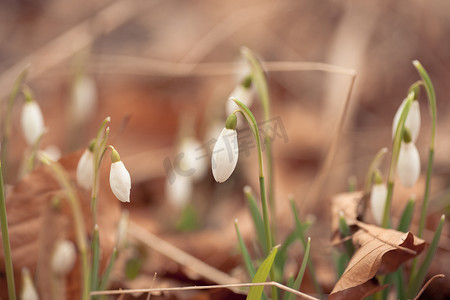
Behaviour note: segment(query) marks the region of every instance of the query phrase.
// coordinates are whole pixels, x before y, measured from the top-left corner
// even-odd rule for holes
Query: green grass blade
[[[98,290],[101,291],[106,290],[107,287],[109,282],[109,278],[117,256],[118,251],[116,247],[114,247],[112,254],[109,261],[106,269],[104,272],[100,281],[99,288]],[[107,299],[106,297],[108,296],[102,296],[101,298],[102,300],[106,300]],[[93,300],[99,299],[94,297]]]
[[[284,272],[284,266],[288,256],[287,253],[288,249],[297,238],[299,234],[295,231],[290,234],[289,235],[282,244],[275,259],[274,263],[274,267],[277,281],[282,280]]]
[[[294,277],[292,276],[290,276],[287,281],[286,284],[287,287],[292,288],[294,283]],[[285,292],[283,298],[283,300],[289,300],[291,293],[287,292]]]
[[[307,241],[304,230],[303,231],[303,226],[299,218],[295,204],[294,199],[291,198],[290,201],[292,211],[294,216],[298,237],[302,242],[304,247],[306,253]],[[314,283],[315,288],[318,294],[322,297],[323,293],[322,289],[317,279],[316,273],[313,265],[311,260],[308,260],[308,268],[309,270]]]
[[[350,229],[346,221],[342,212],[341,212],[339,220],[339,227],[342,237],[347,237],[351,235]],[[344,242],[344,245],[346,250],[346,254],[347,254],[349,259],[352,257],[355,251],[354,246],[351,240],[348,240]]]
[[[276,247],[275,247],[263,262],[256,272],[254,277],[253,278],[252,283],[256,283],[265,282],[268,276],[277,253],[278,248]],[[249,291],[248,295],[247,296],[247,300],[259,300],[261,299],[264,288],[264,286],[252,286]]]
[[[267,247],[267,243],[265,233],[264,225],[262,217],[260,213],[254,196],[252,190],[249,186],[245,186],[247,187],[244,187],[244,192],[247,199],[248,204],[252,218],[257,234],[260,244],[263,250],[264,255],[267,256],[269,251]]]
[[[254,278],[255,274],[255,270],[247,248],[244,242],[240,233],[237,220],[235,220],[235,228],[239,243],[240,248],[244,261],[247,271],[250,277],[250,278]]]
[[[310,253],[310,249],[311,241],[309,237],[308,240],[306,248],[301,266],[297,275],[296,279],[292,288],[299,291],[301,284],[309,259]],[[291,293],[288,299],[289,300],[294,300],[294,295],[292,294]]]
[[[419,291],[426,277],[428,270],[436,252],[445,220],[445,215],[442,215],[441,219],[433,238],[424,260],[417,272],[417,274],[412,274],[412,280],[408,290],[408,297],[413,298]]]
[[[415,198],[412,196],[405,207],[400,220],[398,227],[398,231],[404,232],[408,232],[413,217],[415,204]]]

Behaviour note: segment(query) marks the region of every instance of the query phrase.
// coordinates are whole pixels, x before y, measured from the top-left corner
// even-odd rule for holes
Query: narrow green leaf
[[[397,294],[397,299],[404,300],[406,300],[406,296],[404,286],[405,285],[403,281],[403,268],[401,265],[398,270],[394,273],[395,278],[395,282]]]
[[[418,270],[417,274],[413,274],[412,280],[409,287],[408,292],[408,297],[413,298],[417,294],[421,287],[424,281],[431,263],[437,250],[441,234],[445,220],[445,215],[442,215],[440,222],[437,228],[432,241],[422,264]]]
[[[268,252],[267,243],[265,233],[264,225],[262,217],[260,213],[254,196],[252,190],[249,186],[245,186],[247,187],[244,187],[244,193],[247,199],[248,204],[252,218],[257,234],[259,242],[263,250],[264,255],[267,256]]]
[[[304,274],[305,270],[309,260],[310,253],[310,249],[311,241],[309,237],[308,240],[307,244],[302,263],[295,281],[293,286],[292,288],[299,291],[301,284]],[[295,298],[293,294],[290,294],[289,298],[287,299],[292,300]]]
[[[92,265],[90,277],[91,279],[91,290],[93,291],[97,290],[98,281],[99,261],[99,250],[100,246],[99,237],[99,232],[98,225],[95,225],[93,233],[93,238],[91,248],[92,246]]]
[[[244,242],[240,233],[237,220],[235,220],[235,228],[238,239],[241,252],[242,253],[245,265],[250,278],[253,278],[255,275],[255,269],[254,269],[252,261],[247,248]]]
[[[287,287],[292,288],[294,283],[294,278],[293,276],[289,276],[288,281],[287,279],[286,285]],[[289,292],[285,292],[283,296],[283,300],[289,300],[291,293]]]
[[[288,256],[287,251],[292,243],[298,238],[298,234],[295,229],[293,232],[288,235],[288,236],[282,244],[275,259],[274,263],[274,267],[276,275],[277,281],[278,279],[279,278],[283,278],[284,270],[284,266]]]
[[[258,269],[254,277],[253,278],[252,283],[256,283],[265,282],[267,278],[272,267],[278,248],[274,247],[270,254],[266,258]],[[252,286],[249,291],[247,298],[247,300],[259,300],[261,299],[264,288],[264,286]]]
[[[411,223],[414,212],[415,203],[415,199],[412,195],[405,207],[400,220],[398,227],[398,231],[405,232],[407,232]]]

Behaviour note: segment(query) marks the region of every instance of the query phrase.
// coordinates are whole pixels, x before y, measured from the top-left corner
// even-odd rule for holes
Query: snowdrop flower
[[[72,269],[75,263],[76,259],[76,250],[74,245],[71,241],[67,240],[59,240],[56,245],[51,259],[51,267],[53,272],[57,275],[64,276],[68,274]]]
[[[420,129],[421,120],[419,104],[417,100],[413,100],[409,112],[405,121],[405,126],[410,132],[412,141],[415,142],[417,139]],[[395,115],[393,120],[392,133],[392,137],[394,137],[400,118],[402,112],[406,102],[406,98],[400,106],[397,111]]]
[[[206,173],[207,167],[207,162],[204,158],[206,155],[206,151],[198,140],[193,137],[187,137],[182,140],[181,145],[179,149],[183,156],[180,162],[180,168],[183,170],[194,170],[192,176],[194,180],[198,180],[204,177]]]
[[[228,118],[226,122],[225,127],[222,131],[218,138],[213,150],[211,162],[212,166],[212,172],[214,177],[216,181],[220,183],[226,181],[230,177],[236,166],[238,159],[238,145],[236,128],[237,118],[233,112]]]
[[[421,168],[420,163],[420,157],[417,149],[409,134],[409,130],[405,130],[404,136],[404,140],[402,142],[399,155],[397,171],[402,185],[409,188],[413,186],[417,181],[419,177]]]
[[[92,117],[95,110],[96,105],[97,101],[97,91],[95,81],[91,77],[85,76],[79,76],[76,80],[73,90],[72,99],[71,111],[73,119],[76,124],[81,124],[87,121]]]
[[[32,99],[31,91],[25,90],[24,92],[26,100],[21,113],[21,124],[22,128],[27,144],[30,146],[34,145],[41,136],[45,131],[43,115],[37,102]]]
[[[371,209],[373,217],[378,225],[382,224],[382,221],[386,202],[387,194],[387,188],[386,184],[382,182],[381,174],[377,171],[375,174],[375,181],[372,187],[370,198]]]
[[[20,299],[23,300],[39,300],[39,297],[37,292],[30,275],[28,268],[23,268],[22,271],[22,286],[20,295]]]
[[[81,157],[78,163],[76,173],[76,180],[79,186],[80,186],[86,190],[90,190],[92,188],[94,179],[94,163],[93,150],[94,142],[91,142],[90,147],[86,148]]]
[[[236,86],[234,90],[230,93],[229,97],[226,103],[226,113],[229,115],[233,113],[235,111],[239,109],[239,108],[235,102],[230,99],[230,97],[237,98],[247,106],[251,106],[253,99],[254,90],[252,88],[252,84],[251,86],[252,81],[251,76],[248,76],[243,79],[241,83]]]
[[[110,186],[112,191],[118,200],[125,202],[130,202],[131,178],[129,173],[120,159],[119,153],[111,146],[110,147],[112,148],[111,159],[112,162],[110,172]]]

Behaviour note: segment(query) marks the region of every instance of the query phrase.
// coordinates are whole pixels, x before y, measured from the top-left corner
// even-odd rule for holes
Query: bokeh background
[[[4,108],[15,78],[26,65],[32,65],[27,83],[33,90],[42,109],[49,132],[42,141],[42,149],[54,144],[66,155],[84,148],[95,134],[99,124],[107,116],[111,116],[111,141],[120,152],[133,180],[132,202],[126,206],[133,220],[195,256],[226,272],[238,272],[240,261],[233,225],[234,218],[239,218],[244,235],[251,241],[253,234],[242,190],[246,184],[258,191],[255,147],[241,154],[236,172],[228,182],[220,186],[214,182],[209,170],[200,182],[196,183],[190,200],[196,208],[201,225],[193,232],[180,234],[171,226],[176,209],[167,203],[167,170],[163,161],[174,159],[184,136],[194,136],[206,147],[225,120],[225,103],[236,82],[242,63],[240,52],[242,45],[252,49],[266,64],[270,86],[272,115],[280,119],[288,139],[274,138],[275,178],[280,234],[292,224],[286,195],[294,194],[302,217],[315,220],[310,233],[316,250],[314,257],[324,289],[329,292],[335,283],[330,242],[330,197],[347,190],[349,177],[354,176],[358,188],[362,187],[366,170],[373,155],[382,147],[390,147],[392,119],[408,89],[419,77],[411,62],[416,59],[427,69],[436,89],[438,112],[438,132],[430,216],[425,239],[429,241],[440,215],[448,212],[450,201],[447,189],[449,181],[450,120],[446,117],[449,111],[450,45],[450,2],[444,0],[422,1],[232,1],[109,1],[3,0],[0,4],[0,97]],[[351,83],[351,77],[346,74],[300,69],[298,62],[316,62],[332,64],[357,72],[342,133],[332,166],[316,193],[311,190],[330,147]],[[156,263],[155,253],[136,280],[122,280],[118,271],[116,287],[147,287],[157,270],[161,280],[158,285],[194,282],[199,279],[176,264]],[[78,74],[88,75],[94,82],[98,100],[80,117],[74,115],[71,91]],[[8,183],[15,184],[25,145],[20,129],[19,119],[21,104],[21,99],[13,110],[13,134]],[[417,143],[424,171],[426,167],[430,122],[426,98],[423,92],[420,101],[423,126]],[[416,187],[410,190],[397,187],[392,215],[398,216],[410,194],[415,193],[420,204],[424,181],[422,177]],[[447,222],[433,273],[448,272],[442,266],[448,265],[450,246]],[[450,296],[447,279],[431,284],[429,294],[436,298]],[[270,63],[282,61],[291,66],[291,70],[271,70]],[[252,107],[258,119],[263,121],[260,104],[256,100]],[[312,292],[312,286],[306,281],[303,290]],[[292,253],[293,262],[300,260],[299,253]]]

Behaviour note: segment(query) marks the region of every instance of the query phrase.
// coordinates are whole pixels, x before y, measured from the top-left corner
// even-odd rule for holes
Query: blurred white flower
[[[92,151],[88,148],[86,148],[81,157],[78,163],[76,173],[76,178],[78,185],[86,190],[90,190],[92,188],[94,179],[94,159]]]
[[[206,173],[207,167],[206,152],[204,148],[198,140],[193,137],[187,137],[182,140],[179,150],[183,157],[180,162],[180,168],[183,170],[193,170],[192,177],[195,181],[202,179]]]
[[[24,105],[22,110],[21,117],[21,123],[23,132],[28,145],[31,146],[35,144],[36,142],[45,131],[43,115],[37,102],[33,100],[27,100]]]
[[[110,186],[112,191],[116,197],[118,199],[122,202],[130,202],[131,179],[130,175],[128,171],[121,160],[119,155],[117,151],[113,148],[111,155],[111,160],[112,162],[110,172]]]
[[[408,115],[405,121],[405,126],[410,132],[412,141],[415,142],[417,139],[420,130],[421,120],[419,104],[417,100],[413,100]],[[400,118],[403,109],[406,102],[406,98],[401,104],[396,113],[393,120],[392,132],[392,136],[394,139],[395,134]]]
[[[234,111],[239,110],[239,108],[236,103],[232,100],[229,98],[232,97],[236,98],[239,100],[243,103],[248,107],[250,107],[253,102],[254,89],[250,86],[251,87],[246,87],[242,84],[238,84],[235,88],[230,94],[226,103],[226,111],[227,115],[231,115]]]
[[[21,289],[20,298],[22,300],[39,300],[39,297],[37,292],[30,275],[28,268],[23,268],[22,271],[22,285]]]
[[[412,187],[417,181],[420,175],[421,166],[420,163],[420,157],[417,148],[413,142],[405,143],[407,142],[402,142],[399,155],[397,171],[401,182],[403,186],[408,187]]]
[[[75,245],[71,241],[67,240],[61,240],[56,243],[51,260],[51,266],[52,270],[56,275],[63,276],[67,275],[72,269],[75,263],[76,259],[76,252]]]
[[[117,240],[116,244],[117,250],[121,250],[125,248],[127,240],[128,224],[129,218],[129,214],[128,210],[123,210],[121,214],[117,228]]]
[[[90,119],[93,115],[95,111],[97,103],[97,90],[95,82],[91,77],[85,75],[79,77],[76,81],[73,90],[71,112],[73,119],[76,124],[80,124],[84,123]]]
[[[49,145],[44,149],[42,150],[48,158],[49,158],[53,161],[58,161],[61,157],[61,150],[55,145]]]
[[[216,181],[220,183],[226,181],[230,177],[236,166],[238,159],[238,145],[237,134],[236,130],[224,128],[218,138],[213,150],[211,162],[212,166],[212,172],[214,177]]]
[[[191,177],[187,176],[177,175],[175,179],[172,183],[168,180],[166,180],[166,184],[165,188],[167,200],[176,208],[182,209],[191,199],[193,192],[193,183]]]
[[[370,198],[370,201],[372,214],[377,224],[380,225],[382,222],[385,207],[387,194],[387,189],[386,184],[382,183],[375,183],[372,187]]]

